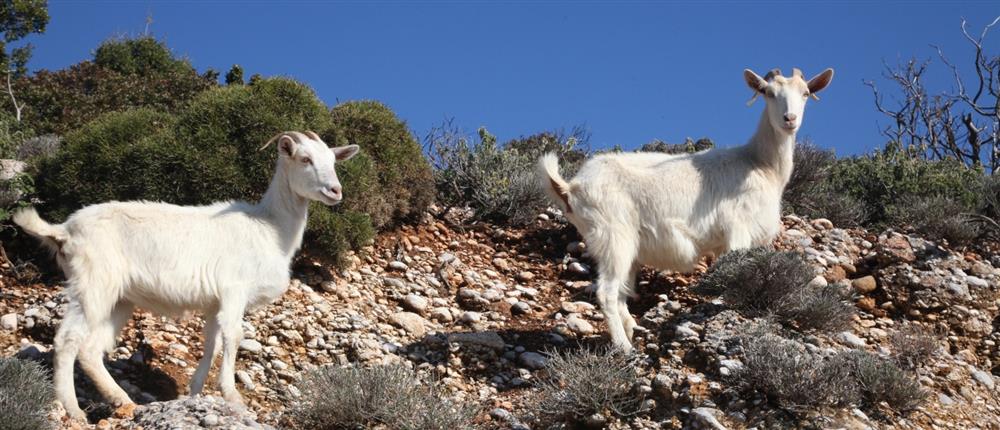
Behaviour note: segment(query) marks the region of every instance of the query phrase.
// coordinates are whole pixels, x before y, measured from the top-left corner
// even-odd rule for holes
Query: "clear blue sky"
[[[147,14],[152,12],[151,32],[202,71],[210,67],[224,72],[236,62],[250,74],[291,76],[312,86],[327,104],[354,99],[377,99],[390,105],[419,137],[450,116],[468,132],[483,124],[503,140],[543,130],[584,124],[592,131],[592,146],[634,148],[655,138],[673,142],[706,136],[725,146],[743,144],[753,131],[763,105],[744,106],[751,94],[742,81],[741,71],[748,66],[761,74],[778,66],[788,75],[795,66],[811,76],[826,67],[836,68],[835,80],[817,102],[810,102],[801,135],[842,155],[864,152],[883,144],[876,128],[887,121],[873,109],[871,94],[861,80],[880,78],[883,60],[893,63],[912,57],[929,58],[936,56],[929,44],[939,44],[960,67],[970,65],[969,46],[959,31],[960,18],[965,17],[975,33],[1000,13],[1000,2],[855,1],[820,3],[806,1],[620,2],[519,1],[515,2],[322,2],[204,1],[74,2],[50,0],[51,21],[45,34],[30,37],[36,48],[29,69],[59,69],[88,58],[101,41],[113,36],[142,34]],[[940,66],[930,78],[943,89],[951,86],[950,77]],[[989,45],[994,54],[1000,47],[1000,27]]]

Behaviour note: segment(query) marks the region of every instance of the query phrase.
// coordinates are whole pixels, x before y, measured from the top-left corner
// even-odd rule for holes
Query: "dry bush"
[[[851,376],[858,386],[863,399],[870,408],[884,401],[893,410],[904,412],[912,410],[921,405],[927,397],[928,393],[919,383],[893,362],[864,351],[855,350],[839,354],[834,361],[839,362],[838,367],[843,367],[849,369]]]
[[[909,324],[890,335],[889,340],[890,346],[893,353],[893,358],[902,368],[913,369],[925,364],[936,355],[941,349],[938,338],[933,333],[914,324]]]
[[[931,240],[945,240],[951,245],[961,246],[969,244],[980,236],[982,232],[980,225],[972,220],[968,214],[973,212],[972,208],[959,204],[951,198],[940,196],[910,198],[903,203],[894,207],[893,214],[897,222],[910,225],[919,233]]]
[[[534,412],[543,423],[572,423],[594,414],[601,414],[606,417],[634,415],[642,410],[642,396],[632,390],[637,381],[637,364],[634,356],[627,355],[613,349],[604,349],[596,351],[586,350],[552,354],[547,366],[547,376],[539,381],[539,391],[535,403]]]
[[[849,404],[858,398],[857,388],[850,376],[850,368],[807,351],[801,344],[781,337],[774,333],[761,329],[751,329],[741,341],[744,353],[743,367],[732,376],[744,388],[762,392],[771,400],[784,407],[799,409],[820,406],[832,406]]]
[[[836,331],[844,329],[849,323],[855,311],[836,290],[830,288],[809,286],[810,281],[816,276],[815,270],[804,261],[800,254],[792,252],[780,252],[765,248],[731,251],[720,258],[698,284],[696,290],[704,294],[722,295],[728,305],[752,316],[772,315],[785,324],[794,322],[801,329]]]
[[[0,427],[9,430],[40,430],[53,428],[53,424],[49,418],[50,409],[55,397],[47,372],[34,362],[12,358],[0,358],[0,423]]]
[[[424,385],[412,370],[399,366],[378,366],[369,368],[347,367],[325,367],[314,370],[306,374],[299,384],[302,395],[299,402],[286,413],[286,417],[298,428],[312,430],[323,430],[365,428],[381,425],[394,429],[413,430],[449,430],[473,428],[472,420],[478,411],[473,405],[444,398],[436,385]]]

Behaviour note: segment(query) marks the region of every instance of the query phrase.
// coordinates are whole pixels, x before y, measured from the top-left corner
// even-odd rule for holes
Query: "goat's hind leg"
[[[79,304],[71,299],[65,314],[54,339],[53,376],[53,382],[57,399],[72,419],[81,420],[86,420],[86,415],[79,406],[74,384],[74,363],[83,343],[88,336],[88,326],[82,309]]]
[[[599,262],[599,270],[597,296],[602,312],[604,313],[613,345],[625,352],[631,352],[632,348],[625,320],[631,318],[624,303],[629,294],[628,287],[629,283],[628,278],[634,263],[634,253],[622,250],[618,252],[609,252],[598,258]]]
[[[639,268],[639,264],[633,264],[628,276],[626,283],[626,290],[619,296],[619,311],[623,324],[623,328],[628,339],[631,341],[634,335],[634,330],[637,324],[633,316],[629,311],[627,301],[628,297],[636,295],[637,279]]]
[[[82,347],[78,358],[82,369],[91,379],[102,396],[115,406],[119,407],[133,403],[126,392],[115,381],[106,368],[103,361],[104,353],[113,349],[117,335],[131,317],[134,307],[130,302],[122,301],[116,304],[110,315],[104,318],[90,329],[90,333]]]

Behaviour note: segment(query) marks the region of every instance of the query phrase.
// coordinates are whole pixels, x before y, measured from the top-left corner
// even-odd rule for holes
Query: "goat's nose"
[[[340,185],[336,185],[330,188],[330,190],[331,194],[338,199],[342,198],[342,189]]]
[[[794,121],[797,119],[797,115],[794,113],[785,113],[784,115],[784,119],[787,121]]]

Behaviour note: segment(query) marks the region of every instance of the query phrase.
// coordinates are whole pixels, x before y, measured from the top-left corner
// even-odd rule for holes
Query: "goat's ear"
[[[807,84],[810,94],[814,94],[822,90],[828,86],[832,80],[835,71],[831,68],[827,68],[822,72],[811,79]]]
[[[279,153],[283,156],[292,157],[297,150],[298,144],[289,134],[285,134],[278,137],[277,142],[278,149]]]
[[[337,161],[342,161],[347,160],[353,157],[360,151],[360,147],[357,145],[348,145],[344,146],[331,148],[335,156]]]
[[[757,93],[763,94],[764,90],[767,86],[767,82],[753,71],[749,69],[745,69],[743,73],[746,83],[751,89]]]

